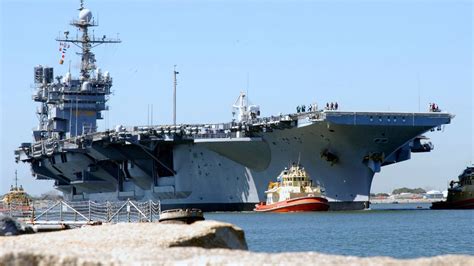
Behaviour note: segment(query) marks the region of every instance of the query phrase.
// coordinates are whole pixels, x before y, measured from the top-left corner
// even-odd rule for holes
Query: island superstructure
[[[40,118],[38,129],[33,132],[34,142],[24,143],[15,151],[16,161],[30,163],[34,178],[55,180],[55,186],[68,200],[160,200],[163,208],[191,207],[200,208],[205,211],[252,210],[255,204],[265,199],[265,190],[272,177],[277,176],[282,167],[298,157],[313,180],[325,187],[331,210],[346,209],[362,209],[367,207],[373,177],[383,166],[409,160],[412,152],[430,152],[434,146],[422,135],[427,131],[439,129],[443,124],[449,124],[453,116],[443,112],[408,113],[404,112],[348,112],[313,108],[309,111],[260,117],[260,106],[249,104],[246,93],[241,93],[233,107],[234,119],[228,123],[210,124],[181,124],[125,127],[119,125],[113,130],[97,131],[97,120],[102,118],[112,85],[112,78],[108,72],[103,72],[97,67],[92,48],[103,43],[120,43],[119,39],[99,38],[89,34],[89,27],[97,26],[90,11],[81,4],[78,18],[70,24],[77,27],[82,36],[72,39],[67,31],[63,37],[57,39],[60,43],[75,44],[81,49],[81,68],[78,78],[67,72],[64,77],[53,78],[53,67],[35,66],[35,81],[36,91],[32,98],[41,104],[37,112]],[[295,102],[301,96],[293,95]]]

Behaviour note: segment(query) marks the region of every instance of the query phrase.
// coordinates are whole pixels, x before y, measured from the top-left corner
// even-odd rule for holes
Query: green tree
[[[392,194],[410,193],[419,194],[423,194],[427,192],[423,189],[421,188],[417,188],[413,189],[404,187],[402,188],[398,188],[393,190]]]

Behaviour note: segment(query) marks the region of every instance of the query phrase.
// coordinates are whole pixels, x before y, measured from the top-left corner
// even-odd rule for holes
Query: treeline
[[[398,188],[393,190],[392,193],[393,194],[409,193],[418,194],[425,194],[426,192],[424,189],[420,188],[415,188],[413,189],[404,187],[402,188]],[[370,193],[370,196],[373,197],[387,197],[390,195],[386,193]]]
[[[30,198],[33,200],[52,200],[54,201],[63,200],[63,196],[59,194],[55,191],[51,191],[44,193],[39,196],[31,196]]]
[[[394,189],[392,193],[393,194],[409,193],[418,194],[423,194],[427,192],[424,189],[420,188],[415,188],[413,189],[404,187],[402,188]]]
[[[371,193],[370,196],[373,197],[387,197],[390,195],[386,193]]]

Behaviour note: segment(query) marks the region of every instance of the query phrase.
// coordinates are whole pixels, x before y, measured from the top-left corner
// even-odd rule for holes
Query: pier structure
[[[19,212],[14,208],[1,210],[1,213],[19,219],[25,223],[32,226],[36,231],[49,231],[73,228],[88,225],[100,225],[106,223],[112,223],[157,222],[160,218],[161,206],[159,201],[134,201],[130,200],[113,202],[109,201],[104,202],[84,201],[75,201],[73,202],[60,200],[58,201],[36,201],[31,204],[31,208],[27,211]]]

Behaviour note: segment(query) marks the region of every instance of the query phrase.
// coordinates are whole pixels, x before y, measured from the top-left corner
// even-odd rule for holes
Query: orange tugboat
[[[323,198],[321,186],[312,187],[312,181],[302,166],[298,164],[293,164],[289,169],[285,168],[278,177],[276,182],[270,182],[267,191],[265,191],[267,198],[265,203],[256,204],[254,211],[261,212],[291,212],[314,211],[326,211],[330,208],[327,199]]]
[[[459,181],[454,181],[454,180],[450,182],[450,187],[448,191],[447,201],[433,202],[431,208],[432,209],[474,209],[474,167],[467,167],[459,177]]]

